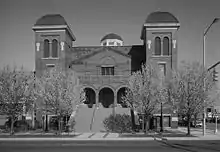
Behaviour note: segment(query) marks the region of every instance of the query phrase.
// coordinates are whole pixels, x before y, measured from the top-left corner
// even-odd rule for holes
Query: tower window
[[[155,40],[155,55],[161,55],[161,41],[160,37],[156,37]]]
[[[103,75],[114,75],[114,67],[101,67],[102,76]]]
[[[52,72],[50,71],[56,66],[53,64],[46,64],[46,69],[48,72]]]
[[[52,56],[53,58],[57,58],[58,56],[58,41],[55,39],[53,39],[52,42]]]
[[[50,53],[49,44],[49,40],[47,39],[45,40],[44,41],[44,58],[49,58]]]
[[[168,37],[164,37],[163,40],[163,55],[169,55],[169,38]]]
[[[165,76],[166,76],[166,64],[164,63],[159,63],[158,65],[161,78]]]
[[[47,68],[54,68],[56,66],[53,64],[47,64],[47,66],[46,64]]]

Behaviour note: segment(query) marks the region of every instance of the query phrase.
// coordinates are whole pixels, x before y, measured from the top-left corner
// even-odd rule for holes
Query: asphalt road
[[[88,152],[126,152],[167,152],[220,152],[220,141],[100,141],[45,141],[12,141],[5,141],[0,143],[0,152]]]

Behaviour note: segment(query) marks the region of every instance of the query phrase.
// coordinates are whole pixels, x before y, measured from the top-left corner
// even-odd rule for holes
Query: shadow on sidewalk
[[[199,142],[195,143],[190,142],[184,143],[172,143],[165,141],[157,141],[163,144],[162,145],[168,148],[169,147],[170,149],[170,147],[172,148],[184,150],[190,152],[197,152],[201,150],[214,151],[219,152],[220,150],[220,148],[218,147],[213,147],[217,144],[218,144],[220,143],[215,143],[214,141],[202,143]]]

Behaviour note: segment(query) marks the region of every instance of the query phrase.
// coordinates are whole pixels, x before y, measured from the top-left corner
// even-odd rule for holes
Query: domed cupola
[[[165,12],[157,11],[155,12],[154,12],[148,15],[147,19],[146,19],[142,29],[141,36],[142,41],[144,38],[145,40],[146,32],[145,34],[146,27],[149,28],[171,28],[176,27],[174,28],[179,28],[180,24],[178,20],[174,15],[169,12]]]
[[[156,11],[158,12],[154,12],[149,15],[148,16],[145,23],[179,23],[178,19],[172,14],[169,12],[164,12]]]
[[[104,46],[122,46],[123,45],[123,41],[122,37],[114,33],[110,33],[106,35],[101,39],[101,45]]]

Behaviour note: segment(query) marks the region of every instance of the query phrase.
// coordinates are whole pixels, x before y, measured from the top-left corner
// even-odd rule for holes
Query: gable
[[[87,55],[81,57],[73,61],[72,64],[83,64],[84,61],[92,61],[97,62],[97,59],[99,63],[101,59],[104,58],[108,57],[112,57],[116,60],[121,59],[123,59],[127,60],[131,58],[130,55],[124,53],[118,50],[114,49],[110,47],[102,47],[98,50],[94,51]]]

